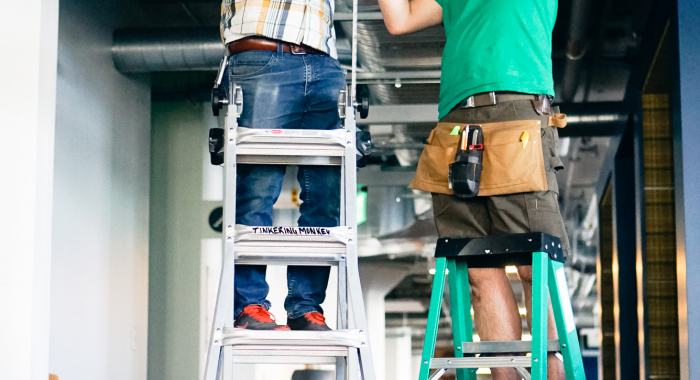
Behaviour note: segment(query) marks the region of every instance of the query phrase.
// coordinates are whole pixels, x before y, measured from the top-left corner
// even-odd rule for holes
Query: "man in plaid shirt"
[[[339,91],[346,88],[345,75],[337,59],[333,22],[334,0],[223,0],[220,30],[229,55],[229,80],[242,87],[244,106],[239,125],[246,128],[277,129],[335,129],[341,127],[337,106]],[[287,271],[288,293],[284,305],[288,315],[287,327],[278,325],[269,311],[270,303],[266,298],[270,289],[265,279],[266,265],[236,265],[235,272],[234,316],[236,327],[265,330],[328,330],[320,304],[324,301],[330,270],[329,266],[289,266]],[[284,165],[242,165],[238,165],[236,223],[251,226],[271,226],[273,206],[279,196],[286,169]],[[340,179],[340,168],[332,166],[299,166],[298,179],[301,186],[299,227],[333,227],[339,225]]]

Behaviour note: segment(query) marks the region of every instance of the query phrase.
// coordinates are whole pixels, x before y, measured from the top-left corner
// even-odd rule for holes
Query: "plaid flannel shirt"
[[[324,52],[337,59],[335,43],[336,38],[333,24],[334,0],[223,0],[222,4],[220,28],[222,39],[225,44],[246,37],[255,35],[297,44],[302,44]]]

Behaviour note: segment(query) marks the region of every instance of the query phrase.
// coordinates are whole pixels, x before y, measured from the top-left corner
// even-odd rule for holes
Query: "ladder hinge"
[[[347,90],[340,90],[338,100],[338,113],[340,118],[343,119],[346,117],[346,110],[348,103],[347,94]]]

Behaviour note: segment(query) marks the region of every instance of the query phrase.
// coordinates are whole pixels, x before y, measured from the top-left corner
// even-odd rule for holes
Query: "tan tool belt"
[[[517,120],[515,121],[480,124],[483,131],[484,150],[483,157],[483,168],[478,196],[486,196],[548,190],[542,145],[541,120]],[[440,122],[430,135],[420,158],[415,176],[408,188],[453,195],[448,183],[449,165],[454,161],[460,134],[454,131],[459,131],[467,124]],[[566,126],[566,114],[555,114],[549,118],[549,127],[562,128]]]

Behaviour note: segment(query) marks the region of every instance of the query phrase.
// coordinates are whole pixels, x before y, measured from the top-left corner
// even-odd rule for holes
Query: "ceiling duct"
[[[112,50],[113,60],[117,70],[123,73],[164,72],[174,71],[217,70],[224,54],[224,47],[219,36],[218,28],[198,28],[119,29],[114,32]]]

